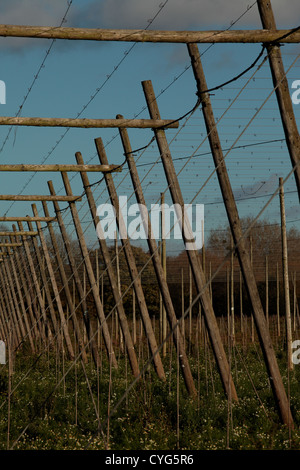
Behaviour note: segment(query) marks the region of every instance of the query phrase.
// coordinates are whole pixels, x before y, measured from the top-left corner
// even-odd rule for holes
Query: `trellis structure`
[[[90,320],[84,291],[61,214],[59,201],[68,202],[97,315],[99,330],[102,334],[107,355],[113,367],[117,367],[117,361],[99,290],[98,278],[93,269],[76,205],[83,195],[73,196],[68,172],[79,172],[95,228],[99,221],[87,172],[98,172],[103,174],[111,202],[120,218],[117,194],[111,173],[122,171],[124,166],[109,164],[101,139],[95,139],[100,165],[86,165],[80,152],[76,154],[77,165],[33,165],[25,163],[17,165],[1,164],[0,171],[61,172],[66,195],[57,196],[52,181],[48,181],[49,195],[0,195],[0,200],[43,202],[44,217],[39,215],[36,205],[32,205],[33,216],[13,217],[0,217],[1,222],[17,222],[18,230],[14,224],[12,232],[1,232],[0,299],[0,334],[5,341],[13,329],[14,347],[19,348],[25,339],[29,340],[32,353],[36,351],[36,338],[53,341],[62,332],[67,353],[70,359],[74,360],[75,354],[61,298],[65,299],[79,347],[80,356],[83,362],[87,361],[89,348],[95,365],[99,365],[99,353],[95,339],[97,334]],[[0,36],[44,38],[76,40],[186,43],[192,66],[211,150],[234,242],[233,249],[237,254],[250,301],[272,389],[282,422],[292,427],[293,421],[286,392],[283,385],[248,253],[217,130],[209,93],[198,49],[197,43],[262,43],[267,52],[287,145],[300,198],[300,140],[280,51],[280,43],[300,43],[300,30],[277,30],[270,1],[257,0],[263,29],[251,31],[209,31],[201,32],[118,30],[91,30],[75,28],[53,28],[0,25]],[[183,208],[184,201],[176,174],[166,136],[167,128],[178,128],[178,119],[161,119],[151,81],[142,82],[150,119],[146,120],[125,119],[120,114],[114,119],[89,120],[54,118],[0,118],[0,125],[60,126],[85,128],[116,127],[119,131],[137,202],[144,205],[145,201],[126,128],[152,128],[173,202]],[[188,260],[205,319],[206,326],[225,393],[234,401],[238,398],[211,301],[207,280],[197,250],[187,250]],[[175,348],[179,351],[182,374],[189,394],[195,396],[196,390],[179,322],[177,318],[156,242],[150,236],[147,241],[161,297],[167,314]],[[104,237],[99,237],[99,243],[115,304],[123,347],[128,356],[134,378],[138,380],[141,374],[117,279]],[[160,355],[160,348],[156,341],[139,275],[129,240],[121,237],[132,284],[139,307],[155,370],[161,381],[166,379]],[[59,253],[57,241],[53,226],[54,221],[58,223],[71,270],[71,276],[80,301],[79,305],[74,305],[68,276]],[[59,290],[41,222],[46,223],[55,253],[62,286]],[[118,231],[124,233],[124,220],[117,218]],[[50,217],[48,202],[53,202],[55,217]],[[186,242],[186,233],[181,220],[182,237]],[[78,309],[84,325],[83,331],[77,315]],[[28,231],[24,230],[22,222],[27,222]],[[148,216],[143,220],[150,228]],[[37,267],[33,258],[39,262]]]

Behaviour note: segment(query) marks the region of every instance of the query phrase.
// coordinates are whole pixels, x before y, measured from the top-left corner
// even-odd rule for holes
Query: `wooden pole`
[[[292,328],[291,319],[290,298],[289,287],[288,264],[288,249],[287,245],[286,222],[284,196],[283,178],[279,178],[279,186],[280,190],[279,192],[280,202],[281,224],[282,255],[283,275],[284,292],[285,308],[286,330],[287,363],[289,370],[293,370],[292,351]]]
[[[179,347],[180,364],[186,387],[190,395],[196,397],[197,393],[187,356],[185,350],[183,340],[180,331],[169,290],[165,277],[155,239],[151,236],[152,232],[150,218],[148,212],[142,215],[144,227],[148,233],[147,241],[152,261],[155,271],[159,287],[167,314],[173,336],[174,343],[176,348]],[[120,134],[127,161],[134,190],[137,201],[142,207],[146,208],[144,196],[133,156],[128,134],[126,129],[120,129]]]
[[[20,37],[58,39],[94,41],[107,41],[140,42],[187,43],[259,43],[272,42],[291,32],[291,29],[283,29],[274,31],[266,29],[262,30],[226,30],[190,31],[173,31],[130,29],[103,29],[60,27],[12,25],[2,24],[0,27],[0,36],[9,37]],[[300,40],[300,34],[298,30],[287,37],[280,40],[280,42],[287,43],[298,43]]]
[[[81,119],[63,118],[53,118],[31,117],[16,117],[0,116],[0,126],[23,126],[46,127],[55,127],[78,128],[134,128],[158,128],[162,127],[167,128],[177,128],[179,124],[176,120],[128,119],[121,121],[113,119],[89,119],[85,118]]]
[[[280,416],[283,422],[288,425],[292,425],[293,421],[288,400],[269,333],[268,327],[261,303],[249,255],[247,251],[239,217],[235,201],[225,163],[212,108],[209,94],[203,92],[208,89],[197,45],[189,44],[188,49],[191,59],[198,92],[202,99],[202,108],[211,149],[224,202],[228,217],[232,235],[247,291],[251,304],[261,346],[264,356],[275,400],[278,407]]]
[[[121,240],[128,268],[133,285],[133,313],[134,325],[133,342],[136,343],[136,316],[135,305],[137,300],[145,332],[153,358],[153,363],[157,374],[160,379],[165,380],[165,374],[154,333],[144,294],[140,275],[139,275],[131,245],[127,235],[127,231],[125,225],[117,194],[112,175],[110,174],[105,174],[105,179],[109,195],[111,202],[115,209],[116,217],[116,221],[121,238]],[[95,143],[100,161],[103,164],[107,164],[107,157],[102,140],[98,138]],[[76,155],[77,162],[82,162],[82,156],[78,152]],[[88,193],[90,188],[88,188],[87,181],[83,180],[83,183]],[[92,217],[95,222],[99,221],[98,215],[97,217]],[[82,173],[82,178],[85,176]]]
[[[300,145],[300,137],[293,107],[288,80],[286,76],[280,49],[280,44],[267,45],[268,56],[272,77],[277,99],[286,141],[289,152],[292,165],[295,169],[294,173],[297,187],[299,200],[300,200],[300,155],[299,151]],[[276,24],[272,8],[271,0],[258,0],[257,4],[263,28],[276,31]]]
[[[120,165],[95,165],[57,164],[46,164],[42,165],[26,164],[16,164],[12,165],[8,164],[0,164],[0,172],[78,172],[82,171],[89,172],[97,172],[95,173],[104,172],[112,172],[116,170],[121,171]]]
[[[207,284],[204,273],[200,263],[198,253],[196,249],[187,249],[187,254],[192,271],[197,292],[201,300],[207,328],[224,389],[227,394],[231,393],[233,400],[237,400],[237,396],[235,388],[230,372],[228,363],[215,316],[212,306],[208,287],[203,287]],[[174,205],[181,207],[181,214],[184,214],[184,202],[165,134],[164,130],[154,130],[157,143],[166,175],[172,199]],[[160,115],[151,81],[144,81],[142,84],[150,116],[153,118]],[[181,225],[182,234],[184,242],[186,243],[186,238],[191,239],[191,231],[188,218],[186,217],[183,224],[181,218],[177,216]],[[188,234],[185,233],[188,228]]]
[[[94,340],[94,336],[92,332],[92,326],[89,321],[89,317],[86,305],[86,300],[84,294],[82,284],[78,272],[67,232],[64,224],[59,205],[57,202],[53,202],[54,208],[59,226],[62,235],[68,258],[71,268],[79,298],[82,299],[81,306],[83,315],[83,319],[93,356],[95,364],[98,364],[99,359]],[[102,304],[99,300],[99,293],[97,290],[96,282],[92,290],[94,300],[97,314],[102,332],[103,337],[108,358],[110,359],[113,367],[117,369],[117,364],[108,327],[103,310]],[[51,194],[55,194],[55,193],[52,181],[48,181],[48,186]],[[110,354],[112,354],[113,358],[110,358]]]
[[[113,268],[113,267],[105,239],[103,234],[99,236],[100,230],[102,232],[101,225],[98,225],[99,220],[96,213],[96,205],[91,191],[89,185],[88,175],[81,172],[82,181],[85,188],[87,198],[93,221],[95,228],[97,228],[99,243],[109,279],[117,311],[121,329],[123,336],[132,372],[135,377],[139,377],[139,368],[134,346],[128,324],[126,315],[124,310],[123,303],[118,284]],[[67,194],[71,194],[71,188],[67,173],[61,173]],[[74,203],[71,207],[72,214],[75,219],[75,224],[77,211]],[[78,237],[83,235],[78,226]],[[83,256],[85,251],[83,246]],[[76,156],[80,158],[77,152]],[[87,252],[84,256],[88,256]]]

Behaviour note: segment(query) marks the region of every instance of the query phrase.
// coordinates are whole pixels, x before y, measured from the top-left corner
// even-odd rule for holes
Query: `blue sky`
[[[1,61],[0,78],[6,85],[6,104],[0,105],[2,115],[13,116],[17,114],[30,86],[34,82],[22,109],[21,116],[68,117],[113,118],[119,113],[129,118],[148,117],[141,82],[152,79],[162,118],[176,119],[192,108],[196,101],[196,89],[186,48],[182,45],[54,41],[32,39],[0,38]],[[263,105],[273,88],[267,62],[255,75],[253,79],[249,79],[255,68],[238,81],[214,93],[212,100],[224,153],[233,146],[226,158],[233,189],[238,201],[240,216],[256,216],[277,187],[279,176],[285,177],[291,168],[274,93]],[[228,28],[234,22],[232,29],[261,28],[256,5],[242,0],[203,1],[107,0],[73,0],[67,12],[65,26],[110,28],[193,29],[203,30]],[[81,151],[85,162],[97,163],[94,138],[102,137],[110,164],[119,164],[125,160],[117,129],[13,128],[9,134],[9,127],[0,127],[0,163],[75,163],[75,151]],[[226,216],[207,143],[201,112],[199,108],[180,130],[168,130],[167,134],[185,201],[189,203],[198,194],[194,202],[205,205],[205,235],[210,229],[226,224]],[[199,45],[209,87],[215,86],[233,77],[251,64],[260,51],[260,45],[231,45],[219,44],[208,49],[208,45]],[[61,0],[2,0],[0,10],[2,23],[59,26],[69,5]],[[48,194],[47,180],[52,179],[58,193],[64,194],[61,177],[56,174],[7,173],[2,175],[2,194]],[[146,151],[136,155],[137,163],[148,203],[153,205],[167,186],[161,165],[158,160],[158,152],[154,142]],[[272,1],[278,28],[298,26],[300,22],[297,1]],[[293,176],[285,184],[288,227],[294,225],[299,228],[300,211]],[[30,203],[1,202],[2,213],[10,216],[32,214]],[[87,206],[84,199],[78,206],[87,238],[91,244],[98,242],[91,223]],[[148,144],[152,136],[151,130],[129,130],[133,149]],[[125,166],[123,172],[114,177],[120,195],[132,196],[132,187]],[[286,71],[300,53],[298,45],[285,45],[282,50]],[[279,221],[278,196],[262,215],[272,222]],[[107,202],[107,193],[103,182],[93,190],[98,203]],[[80,177],[70,173],[74,195],[82,194],[82,187]],[[289,84],[300,78],[299,60],[288,73]],[[90,182],[96,182],[102,176],[90,174]],[[294,105],[294,110],[298,120],[300,105]],[[67,210],[64,218],[68,224],[70,220]],[[166,192],[166,202],[171,201]]]

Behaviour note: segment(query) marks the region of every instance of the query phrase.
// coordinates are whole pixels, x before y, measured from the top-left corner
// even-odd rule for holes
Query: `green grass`
[[[281,426],[263,361],[254,346],[241,353],[243,358],[235,351],[232,357],[232,374],[240,401],[231,406],[224,394],[213,357],[201,351],[199,361],[191,358],[191,366],[199,396],[195,400],[189,399],[182,378],[179,382],[179,399],[177,395],[177,370],[175,356],[170,369],[170,358],[166,357],[164,362],[167,379],[165,383],[158,380],[152,370],[147,372],[142,380],[135,384],[124,398],[124,393],[133,378],[123,357],[119,362],[119,369],[112,372],[112,384],[110,408],[113,412],[109,424],[109,448],[115,450],[174,450],[178,449],[177,416],[179,401],[179,449],[185,450],[262,449],[300,449],[300,410],[300,366],[296,366],[288,378],[283,354],[277,354],[286,391],[289,385],[291,406],[295,427],[290,432],[287,426]],[[92,364],[86,365],[88,385],[80,362],[76,367],[76,378],[74,364],[64,361],[64,371],[70,370],[62,381],[62,361],[53,356],[41,357],[33,367],[34,359],[20,354],[16,357],[12,383],[13,393],[11,399],[9,443],[12,449],[46,450],[105,449],[105,443],[100,429],[107,438],[107,420],[109,377],[108,366],[105,362],[98,375]],[[7,366],[0,366],[0,450],[7,448],[8,413],[8,377]],[[95,409],[99,403],[101,430]],[[76,412],[75,381],[77,381],[77,410]],[[122,396],[124,400],[116,407]],[[90,393],[90,389],[94,398],[94,405]]]

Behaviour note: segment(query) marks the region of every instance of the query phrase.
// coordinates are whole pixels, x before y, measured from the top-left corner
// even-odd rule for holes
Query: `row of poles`
[[[258,290],[249,254],[246,245],[219,137],[206,81],[197,44],[188,42],[187,46],[197,87],[197,94],[200,100],[208,138],[222,195],[228,218],[233,241],[233,248],[236,252],[252,311],[271,386],[281,419],[285,424],[294,427],[288,399],[283,383]],[[187,255],[197,294],[195,301],[201,301],[205,324],[225,392],[231,400],[237,401],[238,397],[214,312],[207,281],[196,250],[187,250]],[[300,175],[299,154],[300,140],[278,42],[266,44],[267,52],[287,143],[298,190],[300,195]],[[35,288],[39,305],[42,313],[40,334],[56,335],[59,320],[70,357],[75,357],[63,310],[59,300],[58,290],[40,222],[36,220],[37,229],[58,311],[58,318],[51,306],[51,294],[45,277],[43,283],[49,307],[50,320],[46,315],[29,250],[27,237],[23,234],[14,236],[21,238]],[[187,390],[191,396],[196,396],[196,389],[175,312],[156,241],[150,236],[147,241],[163,304],[166,312]],[[146,80],[142,84],[151,120],[147,125],[152,127],[162,162],[173,204],[183,212],[184,201],[165,134],[165,127],[171,122],[162,122],[151,82]],[[77,198],[73,196],[67,172],[61,172],[66,194],[63,199],[68,201],[80,247],[107,353],[113,366],[118,367],[113,346],[84,236],[76,206]],[[134,377],[139,377],[140,371],[121,296],[107,246],[100,234],[99,242],[113,295],[128,358]],[[165,379],[163,367],[131,248],[127,239],[123,247],[155,368],[160,378]],[[124,118],[120,115],[116,118],[123,124],[118,126],[136,199],[142,207],[147,207],[135,163]],[[42,201],[45,217],[49,216],[47,205],[48,199],[53,202],[56,218],[65,244],[77,291],[80,299],[84,299],[81,283],[75,268],[73,257],[53,185],[51,180],[48,184],[51,196],[37,199]],[[119,233],[124,234],[125,230],[111,173],[107,171],[104,176],[111,201],[115,209]],[[270,1],[258,0],[257,4],[264,28],[270,31],[277,30]],[[71,294],[67,285],[64,271],[58,257],[59,270],[77,338],[80,348],[82,344],[81,332],[76,320]],[[95,228],[102,231],[96,212],[96,206],[86,172],[82,171],[81,176]],[[96,364],[99,359],[94,337],[83,300],[80,304],[92,353]],[[109,165],[101,138],[95,141],[101,165]],[[17,319],[17,309],[11,308],[11,315],[16,331],[21,329],[21,316]],[[192,232],[181,222],[182,237],[185,243],[190,239],[185,235]],[[5,305],[14,305],[14,299],[9,298],[8,290],[4,289]],[[150,235],[152,226],[147,212],[144,221]],[[83,161],[81,154],[76,153],[77,164],[82,165]],[[47,223],[53,243],[52,223]],[[37,207],[32,205],[34,216],[38,217]],[[32,225],[29,221],[28,228],[32,231]],[[80,351],[84,358],[84,346]],[[18,227],[22,232],[22,222]],[[5,330],[5,320],[1,326]],[[35,237],[32,244],[37,245]],[[122,244],[125,237],[121,236]]]

